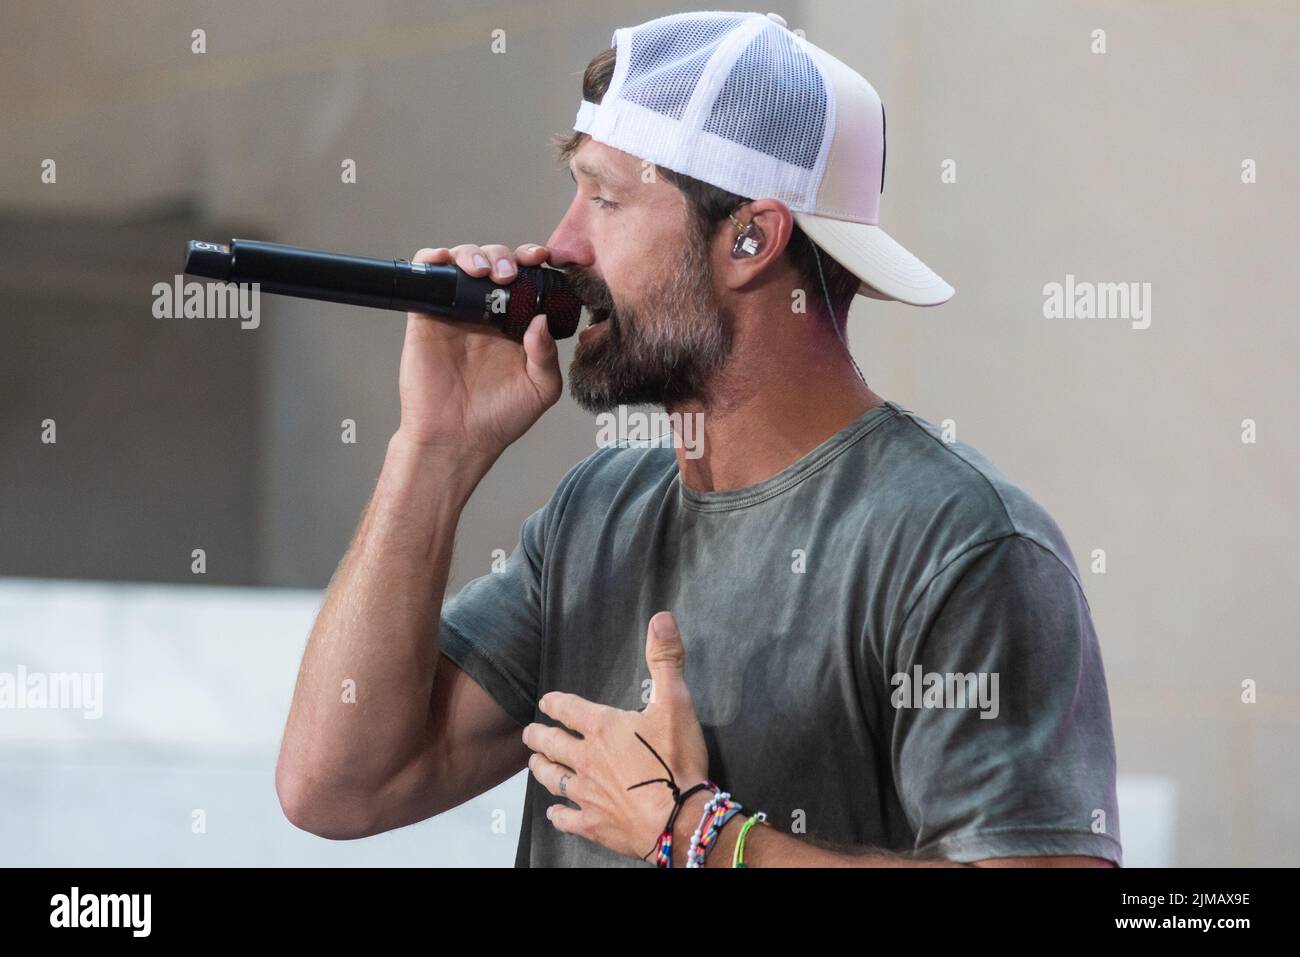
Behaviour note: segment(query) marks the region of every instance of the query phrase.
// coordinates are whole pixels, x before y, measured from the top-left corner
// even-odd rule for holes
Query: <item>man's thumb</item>
[[[675,618],[670,612],[659,612],[651,618],[646,648],[646,659],[653,685],[655,698],[661,698],[665,693],[675,696],[684,693],[689,697],[684,678],[685,650]]]
[[[537,314],[532,319],[523,339],[526,359],[526,371],[529,378],[550,402],[554,402],[562,391],[562,379],[558,362],[558,350],[555,341],[549,332],[548,319],[545,314]]]

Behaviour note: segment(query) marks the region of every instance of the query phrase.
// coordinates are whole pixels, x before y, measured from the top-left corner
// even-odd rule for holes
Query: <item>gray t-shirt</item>
[[[525,520],[520,542],[501,570],[470,581],[442,610],[440,648],[520,723],[557,723],[536,708],[542,693],[557,689],[624,710],[641,710],[649,699],[645,646],[648,620],[661,609],[675,613],[686,651],[685,674],[709,750],[709,776],[748,809],[764,810],[775,827],[820,843],[962,862],[1021,855],[1090,855],[1122,863],[1115,787],[1116,763],[1106,681],[1090,612],[1066,538],[1046,511],[967,444],[944,441],[935,425],[886,400],[780,472],[747,488],[703,493],[683,486],[672,447],[630,443],[599,449],[568,471],[548,503]],[[529,774],[516,866],[652,866],[555,829],[545,817],[547,805],[561,803]]]

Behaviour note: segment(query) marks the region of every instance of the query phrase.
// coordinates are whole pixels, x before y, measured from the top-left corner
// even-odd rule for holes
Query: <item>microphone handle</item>
[[[501,328],[511,286],[469,275],[455,266],[354,256],[260,241],[233,239],[229,245],[195,241],[189,242],[185,273],[241,284],[258,283],[262,292],[368,307],[433,314],[462,322],[477,323]],[[550,287],[545,273],[564,273],[539,267],[519,267],[517,279],[530,277],[536,293],[531,316],[543,311],[543,293]]]

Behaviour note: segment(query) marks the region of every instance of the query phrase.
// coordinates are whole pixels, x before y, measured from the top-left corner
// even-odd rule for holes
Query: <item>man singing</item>
[[[946,302],[955,290],[877,225],[886,164],[885,111],[867,80],[768,14],[690,12],[623,29],[586,70],[574,134],[559,146],[578,189],[545,246],[470,245],[421,250],[415,261],[448,264],[508,284],[521,264],[561,267],[591,312],[568,375],[572,398],[592,413],[649,403],[699,422],[696,450],[629,443],[599,449],[570,468],[544,506],[530,515],[504,568],[472,581],[443,606],[453,540],[464,505],[491,466],[563,393],[556,345],[537,316],[521,345],[493,332],[410,314],[400,366],[401,418],[363,521],[330,586],[305,652],[276,772],[280,802],[295,825],[328,838],[359,838],[406,825],[453,808],[529,767],[517,866],[1117,866],[1122,863],[1109,700],[1097,638],[1070,548],[1050,515],[976,451],[868,387],[847,349],[844,324],[855,294],[925,307]],[[340,702],[340,684],[355,681],[357,703]]]

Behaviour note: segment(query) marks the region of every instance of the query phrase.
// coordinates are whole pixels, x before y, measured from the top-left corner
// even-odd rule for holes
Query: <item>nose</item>
[[[571,264],[589,268],[594,267],[594,248],[588,237],[580,215],[578,201],[576,196],[565,215],[557,225],[546,243],[549,254],[548,260],[550,264],[557,267]]]

